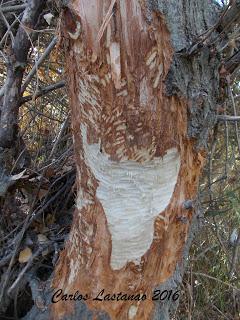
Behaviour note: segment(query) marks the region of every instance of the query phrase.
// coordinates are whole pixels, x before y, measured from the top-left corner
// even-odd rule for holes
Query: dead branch
[[[32,69],[28,74],[23,84],[21,89],[21,93],[23,93],[26,89],[31,80],[37,71],[40,65],[41,65],[51,52],[52,50],[55,46],[57,42],[57,37],[54,37],[44,52],[36,63]]]
[[[0,121],[0,146],[3,148],[12,148],[18,131],[18,113],[20,104],[21,90],[21,84],[27,60],[28,52],[31,46],[31,32],[26,30],[26,26],[33,28],[37,26],[39,20],[39,16],[43,9],[46,3],[46,0],[40,2],[37,0],[32,0],[29,6],[25,9],[22,20],[14,40],[14,44],[12,48],[7,67],[7,77],[5,85],[5,93],[3,99],[3,104]]]
[[[234,286],[229,283],[222,281],[220,279],[210,276],[207,274],[199,272],[193,272],[193,276],[194,275],[207,278],[211,280],[213,280],[217,282],[221,283],[227,286],[232,289],[237,290],[235,291],[240,292],[240,288],[239,290],[238,288]]]
[[[62,137],[64,132],[69,124],[69,120],[70,116],[69,114],[62,125],[57,137],[56,138],[52,149],[49,157],[51,159],[54,155],[58,145]]]
[[[236,116],[222,115],[218,115],[217,118],[218,121],[231,121],[235,122],[236,121],[240,121],[240,116]]]
[[[0,11],[4,13],[18,11],[25,9],[27,6],[27,4],[23,4],[21,5],[5,6],[0,6]]]
[[[29,269],[33,262],[35,258],[39,256],[39,254],[43,251],[45,247],[39,247],[36,252],[31,256],[27,263],[24,267],[19,274],[17,278],[8,290],[7,292],[9,296],[11,295],[12,291],[16,289],[17,286],[21,280],[28,269]]]
[[[45,95],[52,91],[59,89],[64,87],[66,83],[65,80],[62,80],[54,84],[47,86],[44,88],[38,88],[37,92],[33,95],[30,95],[22,98],[21,101],[21,105],[25,103],[34,99],[36,99]]]

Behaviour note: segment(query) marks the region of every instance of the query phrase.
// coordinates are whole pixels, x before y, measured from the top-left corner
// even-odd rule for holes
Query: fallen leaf
[[[48,13],[43,16],[43,17],[48,24],[49,26],[51,23],[51,21],[54,16],[52,13]]]
[[[18,174],[11,176],[10,179],[11,181],[15,181],[21,179],[26,171],[26,169],[24,170]]]
[[[56,174],[54,169],[50,167],[48,168],[47,168],[44,174],[45,177],[50,178],[54,176]]]
[[[25,263],[29,261],[29,260],[32,256],[32,250],[28,247],[25,248],[25,249],[20,252],[18,260],[21,263]]]
[[[38,195],[39,195],[39,199],[42,200],[42,198],[43,198],[48,194],[48,190],[42,189],[40,189]]]

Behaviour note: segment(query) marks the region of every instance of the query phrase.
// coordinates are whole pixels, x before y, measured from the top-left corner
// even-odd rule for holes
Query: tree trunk
[[[192,45],[196,43],[196,38],[216,22],[217,16],[215,9],[208,0],[181,0],[177,1],[149,0],[144,1],[132,0],[72,0],[64,10],[62,28],[63,41],[66,55],[66,70],[68,78],[76,159],[78,191],[75,216],[68,242],[59,259],[52,286],[57,291],[51,309],[53,319],[169,319],[178,301],[178,289],[191,239],[190,233],[197,219],[198,209],[196,202],[198,184],[206,153],[207,140],[215,123],[219,88],[219,57],[210,45],[197,46],[197,52]],[[68,301],[78,290],[85,299],[81,301]],[[105,301],[94,300],[97,296]],[[214,31],[209,39],[214,39]],[[161,296],[156,289],[162,290]]]

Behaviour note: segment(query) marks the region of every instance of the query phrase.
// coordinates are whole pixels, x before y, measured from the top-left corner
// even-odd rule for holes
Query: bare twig
[[[8,268],[5,274],[5,279],[4,279],[0,294],[0,301],[1,301],[5,293],[6,288],[9,280],[11,271],[14,264],[15,260],[17,254],[23,237],[28,226],[29,221],[30,219],[30,215],[28,215],[27,218],[26,218],[22,229],[17,236],[15,240],[15,246]]]
[[[22,16],[22,13],[20,17],[19,15],[19,18],[14,20],[12,24],[7,28],[7,30],[3,36],[0,42],[0,49],[3,45],[5,40],[9,33],[11,37],[13,36],[11,31],[14,26],[15,26],[19,19],[20,20]]]
[[[238,255],[240,243],[240,231],[239,229],[238,237],[236,243],[234,245],[234,249],[232,261],[231,265],[230,276],[230,280],[233,277],[235,270],[238,258]]]
[[[30,95],[22,98],[21,103],[22,104],[26,103],[27,102],[32,100],[33,98],[36,99],[47,94],[52,91],[59,89],[65,86],[66,83],[65,80],[62,80],[54,84],[52,84],[43,88],[38,88],[37,92],[33,95]]]
[[[21,89],[21,93],[23,93],[26,89],[31,80],[37,71],[37,70],[39,67],[44,61],[48,56],[52,50],[55,46],[57,42],[57,37],[54,37],[48,46],[45,51],[38,60],[32,69],[27,76],[23,84]]]
[[[11,27],[8,22],[5,16],[1,10],[0,9],[0,14],[7,28],[8,31],[9,29],[8,34],[9,32],[11,39],[13,45],[14,42],[14,37],[12,32],[11,31]]]
[[[229,95],[231,99],[233,109],[234,113],[234,116],[237,117],[237,111],[235,102],[231,87],[230,88],[230,84],[228,80],[228,87]],[[240,155],[240,142],[239,131],[238,124],[239,123],[235,122],[235,131],[237,143],[239,155]]]
[[[17,278],[8,290],[7,292],[9,296],[10,296],[13,290],[16,289],[16,288],[20,281],[23,277],[26,272],[32,264],[34,259],[39,256],[39,254],[46,248],[44,247],[40,247],[30,258],[24,268],[22,269]]]
[[[217,118],[217,120],[222,121],[231,121],[235,122],[236,121],[240,121],[240,116],[236,116],[222,115],[218,115]]]
[[[63,123],[56,139],[50,154],[49,158],[51,159],[53,156],[61,139],[63,134],[67,127],[69,123],[69,114]]]
[[[227,10],[226,14],[222,17],[220,25],[222,29],[227,29],[232,25],[239,22],[240,20],[240,1],[238,0],[234,0],[236,1],[229,1],[229,5],[227,7],[228,10]]]
[[[22,4],[22,5],[6,6],[0,6],[0,11],[4,13],[17,11],[24,10],[27,6],[27,4]]]
[[[191,55],[197,52],[199,48],[201,48],[206,41],[210,36],[221,24],[223,20],[223,19],[227,14],[228,10],[231,5],[231,3],[229,3],[222,13],[216,24],[211,27],[206,31],[200,35],[199,36],[198,38],[199,40],[191,46],[188,50],[188,54]]]
[[[224,243],[221,238],[220,233],[219,235],[219,230],[217,222],[214,216],[213,218],[214,226],[214,230],[217,240],[218,240],[221,247],[225,254],[228,259],[228,263],[229,261],[229,257],[228,252]]]
[[[10,253],[4,257],[0,260],[0,268],[1,268],[6,265],[10,261],[12,256],[12,252]]]
[[[220,311],[213,303],[212,306],[223,318],[224,316],[224,319],[229,320],[233,320],[232,316],[231,319],[228,317],[222,312],[221,313],[221,309]]]
[[[187,54],[190,55],[194,54],[197,52],[207,43],[207,39],[208,39],[216,29],[219,33],[216,39],[210,42],[212,44],[219,40],[220,36],[225,32],[227,31],[235,25],[240,21],[240,1],[238,0],[234,0],[236,1],[229,1],[229,4],[225,7],[218,20],[215,24],[206,31],[200,35],[198,37],[198,41],[193,44],[189,49],[188,47]],[[230,66],[235,69],[237,64],[238,66],[239,64],[239,56],[235,56],[234,61],[229,61],[228,63],[227,70]]]
[[[197,272],[193,272],[194,275],[204,277],[215,281],[225,285],[226,286],[227,286],[232,289],[237,290],[235,291],[240,292],[240,289],[234,286],[229,283],[223,281],[219,279],[208,275],[204,273]]]
[[[229,130],[227,121],[224,122],[225,131],[226,143],[225,142],[226,148],[225,154],[226,152],[225,159],[225,175],[227,178],[228,174],[228,158],[229,142]]]

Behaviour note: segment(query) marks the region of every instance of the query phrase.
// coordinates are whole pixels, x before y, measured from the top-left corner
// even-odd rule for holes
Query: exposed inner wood
[[[187,100],[177,96],[167,97],[164,92],[164,81],[168,73],[172,60],[173,52],[168,31],[163,16],[152,12],[151,22],[143,1],[131,0],[118,0],[113,7],[113,11],[108,12],[112,1],[102,0],[76,0],[71,2],[72,15],[65,14],[64,36],[68,37],[69,46],[66,51],[66,70],[68,76],[75,150],[78,175],[77,181],[79,189],[75,216],[70,236],[57,267],[53,287],[63,289],[65,293],[73,293],[78,290],[83,294],[88,294],[94,297],[103,289],[108,293],[117,293],[121,292],[129,294],[144,293],[150,298],[153,289],[168,279],[174,271],[187,237],[192,211],[183,208],[184,201],[195,198],[198,180],[204,159],[203,155],[193,150],[193,142],[187,138]],[[85,302],[93,311],[102,310],[106,311],[112,319],[149,319],[153,308],[153,300],[138,301],[98,302],[90,299]],[[54,319],[59,319],[65,314],[73,312],[74,303],[63,301],[53,305],[52,311]],[[73,17],[77,18],[75,29],[67,30]],[[145,194],[146,200],[142,199]]]

